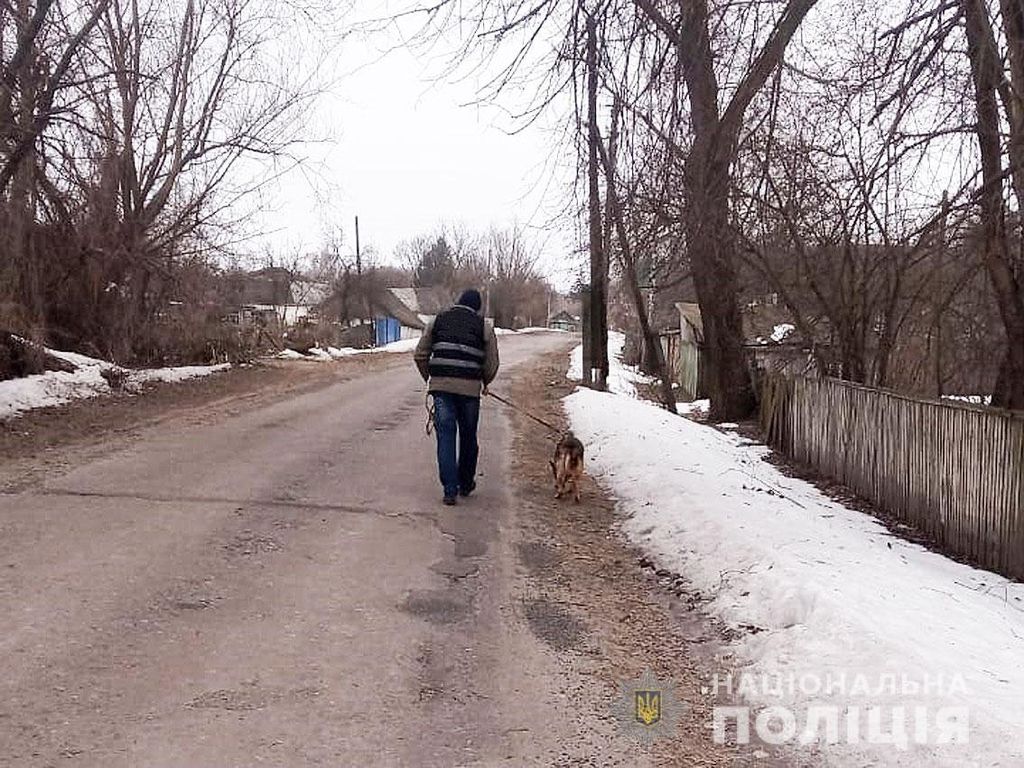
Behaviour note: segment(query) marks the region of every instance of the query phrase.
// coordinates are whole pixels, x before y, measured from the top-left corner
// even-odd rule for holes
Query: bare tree
[[[1008,178],[1014,191],[1019,212],[1024,211],[1024,114],[1021,90],[1024,86],[1024,12],[1016,2],[1002,1],[1003,31],[1008,53],[1005,63],[999,52],[988,5],[981,0],[963,0],[960,4],[965,20],[968,57],[970,61],[976,107],[976,131],[981,163],[981,185],[979,203],[981,211],[982,259],[993,288],[1007,337],[1007,352],[993,396],[993,404],[1009,408],[1024,409],[1024,292],[1021,253],[1012,254],[1007,228],[1004,182]],[[1002,129],[1003,120],[1009,127],[1009,135],[1004,141]]]
[[[248,197],[288,162],[287,151],[302,129],[301,114],[317,91],[311,73],[318,63],[313,47],[300,59],[279,57],[284,34],[298,35],[306,19],[298,3],[274,4],[259,0],[89,0],[77,6],[57,0],[18,0],[15,6],[0,2],[0,212],[5,236],[0,244],[6,299],[36,326],[68,342],[122,359],[138,352],[137,339],[147,336],[172,296],[179,297],[186,282],[178,277],[231,240],[231,225]]]
[[[712,419],[733,420],[748,417],[755,405],[744,348],[735,252],[736,245],[730,217],[731,172],[747,109],[781,62],[787,45],[816,0],[791,0],[781,5],[767,38],[741,71],[731,95],[723,101],[713,40],[711,8],[706,0],[691,3],[671,17],[655,0],[637,0],[637,5],[672,46],[681,73],[689,109],[690,144],[682,167],[687,201],[683,214],[686,244],[703,321],[708,354]]]
[[[484,96],[498,95],[521,82],[524,67],[538,68],[538,41],[553,47],[557,55],[540,68],[543,84],[525,115],[535,115],[561,93],[581,94],[582,43],[587,17],[599,18],[605,43],[624,36],[641,41],[643,60],[620,58],[617,51],[604,55],[605,67],[649,65],[649,81],[640,88],[660,87],[670,94],[669,113],[678,121],[673,141],[687,133],[677,148],[686,153],[682,163],[685,203],[682,207],[686,252],[691,262],[706,331],[713,419],[746,418],[755,406],[743,343],[729,198],[731,170],[748,106],[783,59],[783,52],[815,0],[790,0],[784,3],[734,3],[712,8],[706,0],[677,5],[653,0],[583,3],[570,6],[552,1],[507,3],[485,0],[466,6],[449,2],[417,7],[429,31],[459,25],[492,62],[501,62]],[[722,106],[720,79],[723,68],[737,84]],[[762,43],[748,57],[742,40],[749,31]],[[639,91],[620,94],[625,105],[632,105]],[[508,41],[513,53],[501,57],[502,41]],[[728,51],[724,57],[714,51],[717,45]],[[766,36],[757,29],[769,28]]]

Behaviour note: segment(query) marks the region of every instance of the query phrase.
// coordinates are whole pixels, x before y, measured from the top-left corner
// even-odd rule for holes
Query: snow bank
[[[101,368],[97,366],[87,366],[73,372],[55,371],[0,382],[0,420],[10,418],[33,409],[60,405],[75,399],[87,398],[111,392],[107,382],[101,375]]]
[[[414,350],[418,344],[420,339],[417,337],[397,341],[375,348],[375,351],[390,353],[396,353],[409,352]]]
[[[0,420],[11,418],[34,409],[61,405],[72,401],[111,393],[112,389],[101,373],[106,370],[122,371],[125,377],[124,386],[129,392],[144,384],[160,382],[173,383],[197,377],[210,375],[230,368],[230,364],[207,366],[189,366],[153,369],[125,369],[108,362],[76,353],[47,349],[46,353],[77,366],[74,372],[54,371],[0,382]]]
[[[275,355],[276,359],[299,360],[309,360],[326,362],[356,355],[378,353],[400,353],[413,351],[418,344],[419,338],[409,338],[390,343],[379,347],[363,348],[353,348],[349,347],[339,348],[329,346],[325,348],[317,347],[312,347],[306,355],[294,350],[288,349],[283,350]]]
[[[494,329],[496,335],[511,335],[537,333],[568,333],[565,330],[545,327],[530,326],[519,329],[510,329],[498,327]]]
[[[942,399],[960,402],[975,405],[990,406],[992,399],[991,395],[943,395]]]
[[[207,376],[230,369],[231,363],[224,363],[210,366],[186,366],[150,369],[132,370],[128,372],[129,381],[137,384],[152,383],[177,383],[189,379]]]
[[[795,325],[788,323],[783,323],[775,326],[771,335],[771,339],[776,342],[780,342],[784,340],[795,330]]]
[[[651,384],[655,379],[640,372],[638,368],[624,365],[621,361],[626,339],[625,334],[615,331],[609,331],[608,338],[609,373],[608,388],[610,392],[636,397],[636,384]],[[577,345],[570,353],[570,363],[567,376],[570,380],[581,381],[582,377],[583,364],[582,345]]]
[[[333,347],[321,348],[312,348],[307,356],[291,350],[285,350],[277,355],[278,358],[289,359],[312,359],[325,360],[338,359],[355,355],[376,353],[380,352],[389,353],[403,353],[413,351],[419,342],[419,337],[396,341],[379,347],[363,348],[337,348]],[[499,336],[551,331],[551,329],[541,328],[527,328],[519,330],[504,329],[495,327],[495,334]]]
[[[710,409],[710,399],[699,399],[688,402],[677,402],[677,412],[683,415],[695,417],[702,417],[707,415]]]
[[[862,743],[826,745],[814,764],[861,766],[1018,766],[1024,758],[1024,664],[1024,586],[961,564],[894,537],[872,518],[831,501],[810,484],[784,476],[763,459],[766,449],[626,396],[580,389],[564,401],[573,429],[587,447],[589,469],[617,496],[625,533],[661,566],[683,575],[709,601],[707,608],[741,633],[733,648],[743,671],[759,680],[781,674],[781,680],[856,681],[861,674],[872,689],[866,697],[851,684],[816,692],[813,685],[779,690],[745,689],[753,707],[784,706],[796,713],[799,725],[809,725],[808,708],[822,705],[884,708],[883,730],[890,732],[895,708],[905,707],[910,744],[905,748],[875,744]],[[916,706],[925,706],[933,729],[936,713],[946,706],[966,706],[969,718],[969,745],[914,744],[912,717]],[[902,678],[933,686],[922,696],[903,691]],[[895,690],[886,685],[886,673],[902,682]]]

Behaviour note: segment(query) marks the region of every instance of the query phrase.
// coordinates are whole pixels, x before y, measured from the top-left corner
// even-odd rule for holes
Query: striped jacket
[[[470,307],[456,305],[428,323],[414,354],[415,363],[430,392],[446,392],[479,398],[482,384],[488,384],[495,378],[499,365],[498,346],[492,323],[483,321]]]

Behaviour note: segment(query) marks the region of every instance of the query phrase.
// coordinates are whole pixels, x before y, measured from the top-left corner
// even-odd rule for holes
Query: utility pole
[[[593,387],[593,337],[591,286],[582,286],[580,294],[582,317],[582,359],[581,382],[584,387]]]
[[[488,245],[486,268],[486,273],[484,279],[484,318],[490,317],[490,296],[491,280],[492,250],[490,245]]]
[[[602,220],[598,170],[598,143],[600,139],[597,123],[598,64],[596,22],[591,14],[587,19],[588,119],[588,138],[589,152],[588,165],[589,189],[590,288],[588,323],[590,327],[590,377],[584,371],[584,383],[590,378],[590,387],[601,390],[606,390],[609,370],[607,348],[608,344],[607,321],[607,272],[603,244]]]
[[[355,217],[355,237],[356,259],[356,267],[357,275],[361,275],[362,270],[360,245],[359,222],[359,218],[357,214]]]

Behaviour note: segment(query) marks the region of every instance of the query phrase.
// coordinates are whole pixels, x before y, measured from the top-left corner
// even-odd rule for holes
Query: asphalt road
[[[509,526],[514,516],[507,478],[510,440],[507,417],[492,400],[482,410],[482,476],[476,496],[452,509],[441,506],[431,439],[424,434],[424,388],[405,355],[387,368],[262,407],[240,406],[222,419],[177,419],[27,491],[0,496],[0,764],[16,766],[125,766],[372,765],[448,766],[557,764],[582,716],[560,693],[569,674],[516,612]],[[541,334],[501,338],[503,366],[507,369],[566,343],[563,336]]]

